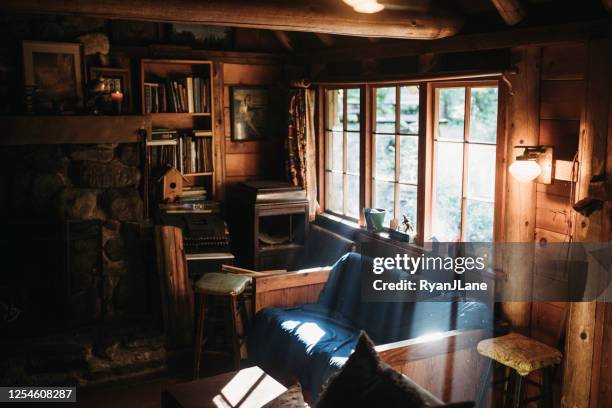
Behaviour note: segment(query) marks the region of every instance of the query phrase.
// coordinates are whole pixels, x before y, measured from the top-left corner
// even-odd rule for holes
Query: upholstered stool
[[[240,295],[244,292],[251,279],[250,277],[228,273],[206,273],[194,284],[194,291],[196,295],[196,329],[194,341],[194,371],[193,375],[196,380],[199,376],[200,362],[203,344],[205,343],[204,334],[205,310],[208,296],[217,296],[229,298],[230,308],[232,345],[234,364],[237,371],[240,367],[240,348],[244,338],[239,338],[237,324],[238,302],[242,307],[243,311],[246,311],[244,300]],[[236,299],[240,297],[240,302]]]
[[[515,333],[511,333],[503,336],[484,340],[478,343],[477,349],[480,354],[492,360],[487,366],[483,387],[478,398],[479,408],[482,404],[486,391],[485,387],[491,379],[493,363],[501,364],[511,370],[507,381],[506,393],[504,400],[504,407],[512,407],[517,408],[539,399],[538,407],[552,408],[552,386],[553,368],[561,362],[562,356],[561,352],[556,349],[531,338]],[[540,389],[540,395],[523,400],[524,387],[527,380],[526,378],[531,372],[542,370],[542,380],[539,384],[534,382]]]

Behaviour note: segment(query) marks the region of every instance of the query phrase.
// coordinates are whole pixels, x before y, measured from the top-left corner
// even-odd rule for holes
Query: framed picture
[[[123,97],[121,107],[122,105],[122,113],[130,113],[132,110],[131,83],[130,79],[131,75],[130,70],[126,68],[91,67],[89,69],[89,79],[99,79],[104,85],[104,89],[113,93],[117,92],[121,93]]]
[[[231,113],[232,141],[242,141],[257,140],[265,138],[270,125],[270,96],[269,89],[264,87],[248,86],[236,86],[231,88]]]
[[[75,112],[84,108],[84,93],[82,48],[81,44],[70,43],[23,41],[24,86],[35,88],[35,104],[37,110],[59,113]]]
[[[176,23],[167,25],[166,36],[166,40],[174,44],[193,45],[204,47],[208,49],[232,49],[232,37],[233,29],[225,27],[190,24],[180,24]]]

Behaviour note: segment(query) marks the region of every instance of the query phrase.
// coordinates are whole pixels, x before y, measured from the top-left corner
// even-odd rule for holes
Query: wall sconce
[[[369,14],[376,13],[381,11],[386,7],[382,4],[381,4],[376,0],[341,0],[345,3],[353,8],[356,12]]]
[[[519,153],[516,157],[515,161],[509,166],[509,171],[516,180],[523,183],[534,181],[544,184],[551,184],[553,176],[553,146],[514,146],[515,152]]]

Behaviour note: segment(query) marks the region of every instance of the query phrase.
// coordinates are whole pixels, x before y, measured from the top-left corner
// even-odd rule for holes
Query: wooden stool
[[[510,369],[504,401],[504,408],[518,408],[530,402],[538,400],[538,407],[552,408],[552,401],[553,391],[552,386],[553,368],[561,362],[562,355],[560,351],[543,343],[517,333],[511,333],[504,336],[484,340],[478,343],[477,349],[480,354],[492,360],[487,366],[484,377],[484,381],[478,396],[478,408],[482,407],[487,387],[491,378],[494,363],[498,363]],[[526,378],[532,371],[542,370],[542,384],[535,383],[540,389],[540,395],[523,400],[524,386],[528,380]]]
[[[238,334],[237,322],[238,304],[237,298],[240,297],[242,308],[246,315],[246,308],[244,303],[244,299],[240,296],[245,290],[252,278],[242,275],[218,273],[206,273],[194,284],[194,291],[196,295],[196,329],[194,341],[194,370],[193,375],[194,379],[199,378],[199,372],[202,349],[205,342],[204,336],[204,324],[205,318],[206,300],[208,296],[213,296],[228,297],[230,304],[232,343],[233,356],[235,369],[239,370],[241,357],[240,352],[240,348],[245,338],[240,338]]]

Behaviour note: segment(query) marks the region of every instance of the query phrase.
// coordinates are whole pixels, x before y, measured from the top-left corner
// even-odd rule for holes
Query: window
[[[495,191],[501,191],[503,186],[496,186],[496,173],[498,154],[496,146],[498,142],[498,80],[481,81],[400,83],[390,85],[370,84],[357,88],[349,85],[324,89],[324,122],[321,127],[325,150],[323,163],[325,211],[353,220],[358,220],[364,206],[386,209],[384,226],[389,227],[391,219],[396,219],[401,223],[405,214],[415,227],[410,240],[429,241],[433,238],[445,242],[462,241],[489,242],[494,240]],[[366,152],[365,157],[360,157],[360,151]]]
[[[441,241],[469,241],[486,242],[493,241],[493,237],[497,128],[498,89],[496,84],[489,86],[452,86],[435,88],[433,163],[432,236]]]
[[[360,118],[361,112],[360,103],[361,91],[357,88],[352,89],[329,89],[325,91],[325,194],[326,210],[344,216],[355,219],[359,218],[360,188],[359,178],[360,166],[360,137],[361,127]]]
[[[373,145],[372,202],[374,207],[386,209],[385,226],[389,226],[389,222],[393,217],[401,221],[405,214],[416,227],[417,220],[418,153],[419,117],[419,86],[406,86],[381,87],[374,89],[373,114],[374,119],[372,124],[373,138]]]

